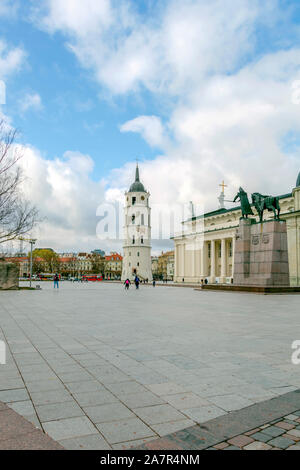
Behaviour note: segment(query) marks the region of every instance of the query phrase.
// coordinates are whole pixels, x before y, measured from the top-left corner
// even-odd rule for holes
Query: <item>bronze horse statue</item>
[[[252,196],[252,202],[256,209],[258,213],[260,221],[261,223],[263,220],[263,215],[265,210],[272,211],[273,211],[275,220],[279,220],[280,212],[280,208],[279,199],[278,197],[263,195],[259,193],[253,193]]]

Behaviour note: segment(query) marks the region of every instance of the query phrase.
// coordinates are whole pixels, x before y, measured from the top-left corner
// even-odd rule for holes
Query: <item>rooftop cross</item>
[[[218,185],[221,187],[222,187],[222,192],[224,195],[225,191],[225,188],[229,186],[225,184],[224,179],[222,183],[223,184]]]

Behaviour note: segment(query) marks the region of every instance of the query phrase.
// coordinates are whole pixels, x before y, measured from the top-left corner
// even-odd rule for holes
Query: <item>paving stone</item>
[[[167,436],[167,435],[175,432],[181,430],[183,430],[192,426],[195,424],[192,420],[184,420],[180,421],[176,421],[160,424],[152,424],[151,427],[159,436]]]
[[[298,416],[295,414],[291,414],[287,416],[284,418],[291,421],[294,421],[298,419]]]
[[[103,423],[97,424],[97,427],[101,433],[110,444],[114,444],[146,438],[154,435],[153,431],[140,420],[136,418],[124,420],[108,423]]]
[[[230,445],[226,442],[225,442],[218,444],[213,447],[218,450],[222,450],[229,446]]]
[[[234,446],[229,446],[223,449],[226,451],[229,451],[236,450],[240,451],[241,449],[241,448]]]
[[[282,422],[278,422],[277,421],[276,426],[281,428],[285,430],[290,430],[296,427],[295,426],[295,425],[288,423],[284,421],[280,421]]]
[[[67,439],[61,440],[60,443],[65,449],[70,450],[110,450],[111,446],[99,435],[92,434],[94,435],[82,436],[77,438]]]
[[[300,430],[296,429],[292,429],[294,430],[290,430],[285,434],[298,438],[300,438]]]
[[[31,398],[35,406],[39,405],[43,405],[55,403],[65,403],[63,402],[73,401],[73,399],[70,393],[69,394],[67,390],[53,390],[55,391],[41,392],[32,392],[31,394]]]
[[[192,408],[196,408],[198,407],[210,405],[210,403],[206,400],[191,392],[186,392],[188,393],[169,395],[163,396],[164,400],[170,404],[170,405],[179,410],[182,410]]]
[[[253,402],[245,398],[241,397],[237,395],[225,395],[221,396],[217,396],[211,397],[208,400],[220,408],[227,411],[231,411],[238,410],[245,407],[250,406],[254,403]]]
[[[157,405],[165,403],[165,399],[160,398],[149,391],[143,391],[143,392],[132,394],[126,395],[122,395],[124,396],[120,397],[121,401],[127,406],[132,409],[135,408],[144,408],[142,407]]]
[[[257,433],[256,433],[250,436],[255,440],[260,441],[265,443],[271,440],[272,438],[273,437],[267,434],[262,431]]]
[[[94,424],[95,423],[108,422],[125,419],[126,418],[133,418],[135,414],[131,412],[127,407],[120,403],[114,403],[112,404],[98,405],[96,406],[84,407],[84,411]]]
[[[97,430],[90,421],[87,417],[77,417],[73,418],[65,419],[43,423],[43,427],[45,432],[56,441],[60,441],[66,439],[83,436],[87,436],[93,434],[97,434]]]
[[[142,393],[147,391],[147,389],[142,385],[134,381],[125,381],[127,382],[122,382],[110,384],[107,384],[106,387],[115,395],[120,398],[124,396],[124,395]]]
[[[263,442],[254,442],[247,445],[244,448],[244,450],[270,450],[271,448],[271,446]]]
[[[144,422],[150,425],[159,424],[175,421],[182,421],[186,420],[186,416],[167,404],[165,405],[158,405],[147,407],[142,408],[134,409],[135,414],[139,416]]]
[[[264,428],[264,433],[273,437],[276,437],[281,435],[285,433],[285,430],[282,429],[275,426],[269,426],[271,427]]]
[[[50,404],[44,405],[40,405],[36,407],[36,411],[38,415],[40,420],[42,423],[50,421],[58,420],[66,418],[70,418],[77,417],[84,415],[82,409],[74,402],[70,402]]]
[[[300,450],[300,444],[296,444],[294,445],[293,445],[290,447],[285,450],[291,451],[289,450]]]
[[[78,403],[79,403],[81,407],[85,407],[97,405],[101,405],[114,403],[118,403],[118,399],[111,393],[105,389],[101,389],[103,390],[89,392],[79,393],[73,393],[73,396]]]
[[[158,438],[156,437],[150,437],[152,438],[147,438],[131,441],[125,442],[118,444],[113,444],[112,447],[113,450],[135,450],[141,446],[150,442],[152,442]]]
[[[191,418],[193,420],[198,423],[203,423],[205,422],[221,416],[227,414],[225,411],[213,405],[209,406],[206,406],[188,409],[183,410],[184,414]]]
[[[11,390],[5,391],[0,391],[0,401],[4,402],[5,403],[11,403],[16,402],[29,400],[29,397],[26,389],[22,387],[22,389]]]
[[[30,382],[26,382],[26,386],[29,392],[46,392],[54,390],[65,390],[64,386],[58,378],[53,378],[55,379],[43,380],[36,381]]]
[[[172,382],[165,382],[167,383],[153,384],[146,385],[147,388],[155,394],[159,396],[171,395],[183,393],[187,392],[186,387],[185,387]]]
[[[268,442],[269,445],[280,448],[281,449],[285,449],[290,446],[293,445],[294,445],[294,441],[290,439],[285,438],[281,436],[277,437]]]
[[[30,416],[35,414],[35,411],[33,406],[31,400],[26,400],[28,401],[14,402],[16,403],[11,403],[7,406],[12,409],[17,413],[22,416]]]
[[[249,444],[253,442],[254,439],[248,436],[242,435],[238,436],[237,436],[229,440],[228,439],[228,444],[232,445],[233,446],[240,447],[240,448],[244,447]]]

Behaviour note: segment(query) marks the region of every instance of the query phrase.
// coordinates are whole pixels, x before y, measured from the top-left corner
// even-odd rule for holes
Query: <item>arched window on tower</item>
[[[141,244],[144,244],[144,238],[145,237],[141,236]]]
[[[135,236],[133,236],[132,243],[133,244],[135,244]]]
[[[132,216],[132,224],[136,224],[135,223],[136,218],[134,214]]]

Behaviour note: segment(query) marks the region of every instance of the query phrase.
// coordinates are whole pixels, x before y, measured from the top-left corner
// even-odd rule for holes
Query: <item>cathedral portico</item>
[[[175,245],[175,272],[174,281],[179,283],[183,282],[199,284],[206,279],[210,283],[233,283],[234,269],[234,259],[237,231],[242,214],[241,207],[227,209],[220,207],[219,209],[193,218],[183,222],[183,233],[173,238]],[[280,217],[287,222],[288,244],[290,271],[290,281],[292,286],[300,285],[300,186],[298,186],[290,193],[278,197],[281,211]],[[194,229],[198,220],[202,220],[202,229],[199,233]],[[258,221],[258,214],[252,205],[253,216]],[[272,214],[268,214],[267,219],[272,218]],[[298,179],[300,185],[300,175]]]

